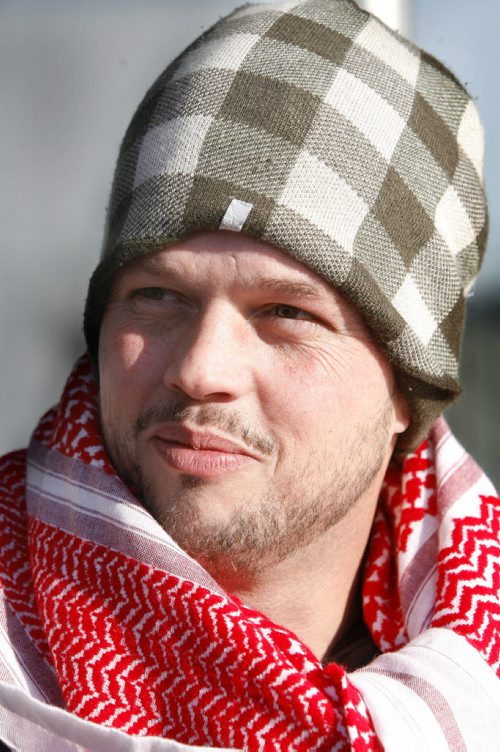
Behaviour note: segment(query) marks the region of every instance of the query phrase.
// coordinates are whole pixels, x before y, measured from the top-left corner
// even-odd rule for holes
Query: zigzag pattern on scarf
[[[25,504],[26,451],[20,450],[3,457],[0,462],[0,590],[31,641],[41,655],[52,665],[51,656],[44,629],[39,618],[28,553],[27,518]]]
[[[451,544],[442,550],[440,555],[436,605],[431,626],[449,628],[465,637],[482,655],[500,678],[500,498],[480,496],[479,515],[456,520],[452,531]]]
[[[40,421],[34,433],[33,438],[43,444],[54,449],[63,454],[99,468],[110,475],[116,474],[104,448],[100,434],[97,406],[97,386],[88,357],[82,357],[76,363],[67,381],[62,398],[57,406],[46,413]]]
[[[256,612],[186,580],[179,579],[35,520],[30,523],[35,584],[48,637],[66,704],[71,712],[94,722],[119,728],[131,734],[165,736],[187,743],[264,750],[372,750],[378,748],[363,701],[341,668],[332,663],[326,670],[297,638]]]

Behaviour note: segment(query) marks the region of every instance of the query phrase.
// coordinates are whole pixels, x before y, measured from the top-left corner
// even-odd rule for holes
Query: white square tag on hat
[[[241,231],[254,205],[250,203],[233,198],[232,199],[225,213],[221,223],[219,229],[237,232]]]

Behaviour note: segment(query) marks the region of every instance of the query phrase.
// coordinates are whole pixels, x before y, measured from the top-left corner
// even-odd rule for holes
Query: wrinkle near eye
[[[352,378],[353,369],[359,356],[359,349],[356,345],[356,341],[351,338],[338,335],[326,344],[320,343],[299,342],[295,344],[285,343],[280,347],[281,351],[288,356],[298,356],[308,361],[311,366],[319,366],[328,378],[344,383]]]

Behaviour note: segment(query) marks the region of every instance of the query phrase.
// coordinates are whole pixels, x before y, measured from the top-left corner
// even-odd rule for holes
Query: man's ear
[[[396,381],[393,397],[394,415],[394,433],[399,435],[405,432],[409,426],[411,421],[411,416],[409,404],[403,390],[397,380]]]

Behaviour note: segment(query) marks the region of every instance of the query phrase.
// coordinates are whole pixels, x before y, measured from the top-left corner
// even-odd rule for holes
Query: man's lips
[[[158,451],[171,467],[179,471],[203,477],[213,477],[221,474],[239,469],[258,459],[258,455],[248,448],[233,441],[210,432],[193,430],[183,426],[174,425],[156,427],[151,433],[151,437]]]
[[[167,426],[157,427],[153,432],[154,436],[163,441],[186,446],[196,450],[208,450],[226,453],[242,454],[247,455],[252,457],[256,457],[256,453],[252,452],[249,448],[211,432],[194,430],[180,425]]]

